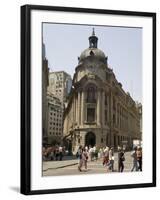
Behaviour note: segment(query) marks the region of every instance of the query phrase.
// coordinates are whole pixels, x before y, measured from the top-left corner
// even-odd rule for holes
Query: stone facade
[[[49,75],[49,82],[48,91],[52,93],[55,96],[59,98],[63,105],[64,104],[65,104],[67,100],[67,97],[70,92],[72,84],[72,80],[70,75],[63,71],[60,71],[56,72],[50,72]]]
[[[113,70],[108,67],[108,59],[105,55],[101,50],[97,48],[98,40],[93,30],[92,36],[89,37],[89,48],[83,51],[78,59],[79,62],[77,67],[75,68],[75,72],[73,80],[72,89],[70,96],[69,102],[64,114],[64,140],[69,141],[72,146],[72,152],[75,153],[80,145],[88,145],[100,147],[109,146],[114,146],[116,149],[118,145],[123,145],[125,144],[128,148],[132,146],[132,141],[135,139],[141,139],[140,122],[139,108],[138,108],[136,102],[131,98],[130,94],[125,92],[122,87],[122,84],[118,82],[114,73]]]
[[[48,94],[47,94],[49,110],[48,117],[48,143],[57,143],[61,144],[63,140],[63,114],[64,110],[67,100],[68,95],[71,89],[72,84],[72,80],[70,75],[63,71],[59,71],[57,72],[50,72],[49,75],[49,79]]]
[[[47,94],[48,106],[48,133],[47,138],[48,144],[60,144],[62,143],[63,135],[63,120],[62,122],[63,117],[63,113],[62,104],[59,99],[60,98],[55,97],[53,94],[48,92]]]

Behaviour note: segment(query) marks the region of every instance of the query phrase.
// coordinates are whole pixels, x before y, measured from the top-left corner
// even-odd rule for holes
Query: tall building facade
[[[63,139],[63,115],[62,102],[58,99],[60,98],[55,97],[52,93],[48,92],[47,94],[48,108],[48,133],[47,138],[48,144],[61,144]]]
[[[43,127],[42,129],[43,143],[46,143],[47,142],[48,126],[48,110],[47,93],[47,88],[49,83],[48,78],[48,60],[46,59],[45,50],[45,46],[43,42],[42,51],[42,127]]]
[[[68,141],[72,144],[72,151],[75,153],[80,145],[94,146],[95,145],[99,148],[107,145],[116,147],[124,144],[130,148],[134,139],[141,139],[139,110],[137,107],[135,101],[131,98],[130,94],[125,92],[122,87],[122,84],[117,80],[115,75],[112,69],[108,65],[108,59],[102,50],[98,49],[98,38],[93,30],[92,34],[89,38],[89,47],[83,51],[78,59],[78,65],[75,69],[75,75],[74,73],[72,88],[67,108],[65,109],[64,118],[64,139]]]
[[[70,92],[72,84],[72,80],[70,75],[63,71],[60,71],[56,72],[50,72],[49,74],[49,78],[48,95],[47,93],[49,111],[48,116],[48,143],[57,144],[55,143],[61,144],[63,140],[63,114],[64,110],[67,100],[68,95]]]
[[[49,75],[49,82],[48,91],[50,92],[58,98],[59,98],[63,105],[64,104],[67,102],[68,93],[69,94],[71,89],[72,83],[72,79],[70,75],[63,71],[59,71],[57,72],[50,72]]]

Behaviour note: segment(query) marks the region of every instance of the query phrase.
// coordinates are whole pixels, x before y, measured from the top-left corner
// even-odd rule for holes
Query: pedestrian
[[[61,145],[59,147],[59,160],[62,161],[63,155],[63,149]]]
[[[131,171],[132,173],[135,169],[135,171],[138,171],[138,167],[137,158],[136,150],[137,152],[137,147],[134,147],[134,149],[131,153],[131,157],[133,158],[133,165]]]
[[[109,163],[106,165],[108,165],[108,169],[112,171],[113,173],[114,169],[114,150],[112,146],[109,151]]]
[[[102,148],[100,148],[98,154],[98,158],[101,159],[102,158],[103,152]]]
[[[124,163],[123,162],[125,161],[125,157],[123,149],[120,147],[118,149],[118,170],[119,172],[123,172],[124,168]]]
[[[56,162],[58,160],[59,154],[59,149],[58,145],[56,145],[55,150],[55,154]]]
[[[107,147],[103,150],[103,166],[107,166],[107,165],[109,161],[109,147],[105,146]]]
[[[92,147],[90,145],[89,152],[90,161],[93,161],[94,154],[93,150],[94,151]]]
[[[78,149],[77,154],[76,154],[79,161],[78,164],[78,170],[81,171],[83,171],[81,169],[83,164],[82,155],[82,146],[80,145]]]
[[[85,146],[85,149],[88,153],[88,146]]]
[[[43,161],[46,161],[46,148],[44,146],[42,149],[42,155]]]
[[[97,148],[96,148],[94,153],[95,157],[96,162],[98,159],[98,152],[99,152]]]
[[[95,158],[96,160],[96,151],[97,149],[95,145],[93,148],[93,157],[92,155],[94,161]]]
[[[84,164],[85,169],[87,170],[88,154],[88,151],[85,149],[83,149],[82,152],[82,163],[83,161],[82,166]]]
[[[137,160],[138,166],[138,170],[142,171],[142,148],[139,146],[138,145],[136,152]]]
[[[50,152],[50,160],[53,161],[54,159],[54,152],[53,145]]]

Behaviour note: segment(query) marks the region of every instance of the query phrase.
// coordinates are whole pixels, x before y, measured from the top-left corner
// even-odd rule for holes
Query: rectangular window
[[[87,111],[87,122],[94,122],[95,120],[95,108],[88,108]]]
[[[116,121],[115,120],[115,114],[113,114],[113,122],[114,126]]]

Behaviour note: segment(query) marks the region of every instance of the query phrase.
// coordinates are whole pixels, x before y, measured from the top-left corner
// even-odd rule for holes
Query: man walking
[[[138,170],[142,171],[142,148],[139,146],[138,145],[136,153],[138,165]]]
[[[124,163],[123,163],[125,160],[124,152],[120,146],[118,149],[118,170],[119,172],[123,172],[124,168]]]
[[[137,157],[136,150],[137,152],[137,147],[134,147],[134,149],[131,154],[131,156],[133,159],[133,166],[131,170],[131,172],[135,171],[133,170],[138,171]]]

